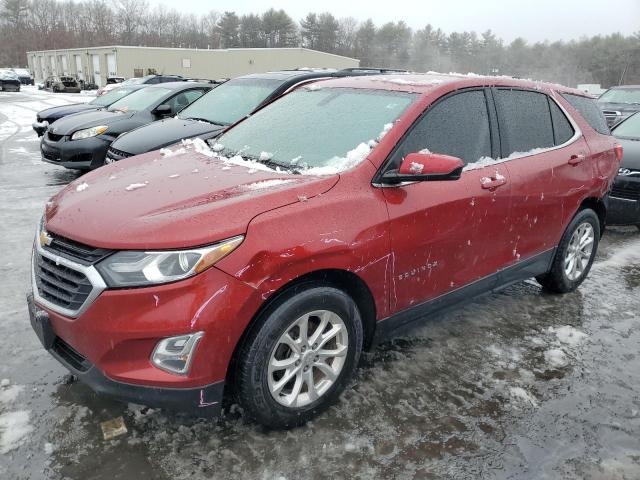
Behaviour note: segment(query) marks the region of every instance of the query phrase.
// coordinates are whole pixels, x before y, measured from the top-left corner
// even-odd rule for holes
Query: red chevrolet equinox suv
[[[364,349],[437,311],[534,276],[547,291],[562,293],[577,289],[590,270],[604,226],[608,192],[623,153],[610,135],[597,132],[604,119],[594,102],[580,92],[555,85],[513,79],[429,74],[361,77],[326,80],[297,88],[229,129],[211,145],[198,139],[121,161],[81,177],[50,200],[38,229],[33,254],[33,294],[29,298],[31,322],[46,350],[96,391],[141,404],[218,414],[224,397],[235,399],[254,420],[271,427],[290,427],[303,423],[335,401],[348,384]]]

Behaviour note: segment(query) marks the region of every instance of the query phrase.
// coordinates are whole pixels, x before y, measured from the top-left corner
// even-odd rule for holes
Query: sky
[[[421,28],[428,23],[449,33],[453,31],[474,30],[479,33],[489,29],[508,42],[520,36],[531,42],[579,39],[583,36],[603,35],[618,32],[628,35],[640,31],[640,0],[447,0],[396,0],[392,1],[326,0],[317,3],[288,0],[261,2],[254,0],[218,0],[214,2],[207,0],[148,0],[151,5],[163,4],[170,9],[175,9],[185,13],[205,13],[211,10],[222,11],[234,11],[239,15],[247,13],[261,13],[270,8],[283,9],[297,22],[309,12],[330,12],[337,17],[353,17],[360,21],[370,18],[378,25],[391,21],[403,20],[414,29]]]

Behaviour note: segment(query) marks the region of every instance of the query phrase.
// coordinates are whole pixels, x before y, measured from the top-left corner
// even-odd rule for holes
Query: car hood
[[[200,121],[186,119],[170,118],[152,123],[133,130],[119,137],[112,145],[112,148],[135,155],[158,149],[178,142],[183,139],[190,138],[201,135],[210,134],[223,131],[224,127]]]
[[[77,103],[79,104],[74,104],[55,107],[49,108],[41,111],[37,114],[43,121],[47,121],[56,120],[62,117],[70,115],[76,113],[83,112],[91,110],[96,110],[101,107],[94,105],[86,103]]]
[[[55,122],[50,128],[50,132],[57,135],[68,135],[80,129],[88,128],[100,125],[110,125],[132,117],[136,112],[120,113],[122,112],[113,112],[106,110],[98,110],[94,111],[82,112],[67,116]]]
[[[47,203],[45,218],[47,229],[54,233],[91,246],[114,249],[167,249],[200,246],[245,233],[250,221],[259,214],[290,204],[307,200],[326,192],[337,183],[340,175],[318,176],[297,175],[260,168],[225,164],[223,160],[198,153],[189,145],[175,150],[173,154],[164,155],[157,151],[134,157],[100,168],[81,177],[70,184]]]
[[[631,104],[623,103],[599,102],[598,103],[601,110],[612,110],[627,113],[640,111],[640,105]]]
[[[617,138],[618,143],[623,147],[623,158],[621,164],[621,168],[627,168],[636,170],[640,170],[640,140],[634,140],[619,138]]]

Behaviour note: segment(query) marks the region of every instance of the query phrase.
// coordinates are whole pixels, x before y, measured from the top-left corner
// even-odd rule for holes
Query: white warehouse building
[[[233,78],[240,75],[277,70],[303,68],[353,68],[359,66],[359,60],[347,57],[304,48],[242,48],[209,50],[199,49],[122,46],[97,47],[36,51],[27,52],[29,69],[33,72],[36,82],[42,83],[46,77],[66,75],[73,76],[87,83],[94,83],[99,86],[105,85],[107,77],[119,76],[127,78],[132,77],[140,77],[151,73],[180,75],[191,78],[206,79]]]

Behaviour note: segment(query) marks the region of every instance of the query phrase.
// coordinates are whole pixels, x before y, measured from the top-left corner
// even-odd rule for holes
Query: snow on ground
[[[555,327],[549,327],[548,331],[555,334],[557,338],[561,343],[566,344],[570,346],[576,346],[582,342],[587,336],[586,334],[578,330],[571,326],[567,326]]]
[[[19,447],[26,439],[29,434],[33,431],[33,426],[29,423],[30,416],[30,412],[26,410],[21,410],[5,413],[0,415],[0,454],[5,454]]]

